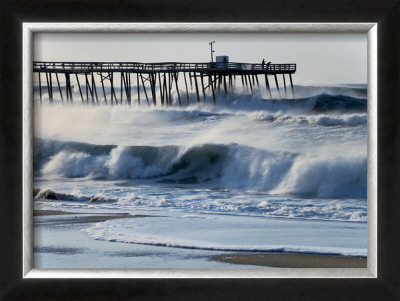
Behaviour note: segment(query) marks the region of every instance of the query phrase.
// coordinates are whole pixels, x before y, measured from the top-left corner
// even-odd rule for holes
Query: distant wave
[[[367,102],[365,98],[357,98],[349,96],[343,95],[332,95],[324,93],[316,96],[315,104],[312,110],[316,112],[341,111],[352,112],[366,111],[367,107]]]
[[[304,115],[293,115],[267,114],[261,111],[248,113],[248,117],[255,120],[280,123],[296,123],[312,125],[329,126],[353,126],[362,125],[367,123],[367,113],[339,114],[326,114]]]
[[[43,140],[38,139],[35,143],[34,168],[48,175],[52,174],[68,177],[83,177],[93,179],[151,179],[161,183],[187,184],[210,183],[229,188],[235,188],[288,195],[316,196],[329,198],[342,197],[366,197],[367,186],[367,156],[348,155],[344,156],[317,156],[301,155],[294,153],[276,152],[235,144],[202,144],[185,147],[173,146],[133,146],[99,145]]]
[[[318,113],[345,112],[347,113],[358,112],[366,112],[367,108],[367,100],[364,98],[356,98],[344,95],[334,95],[323,93],[314,96],[294,99],[272,99],[274,100],[263,99],[266,104],[266,108],[272,111],[286,111]],[[271,106],[268,106],[268,102],[271,102]]]
[[[340,95],[353,97],[358,98],[367,98],[367,85],[363,84],[355,84],[353,85],[346,85],[324,86],[307,86],[295,85],[294,87],[296,94],[300,97],[308,97],[320,94]]]
[[[203,106],[203,110],[209,109],[213,111],[234,114],[243,112],[246,113],[260,111],[269,114],[293,115],[304,114],[310,115],[321,114],[336,114],[367,113],[367,98],[358,98],[346,95],[338,94],[338,95],[323,93],[296,99],[286,98],[279,99],[277,98],[270,99],[261,97],[255,94],[250,95],[228,94],[226,97],[218,99],[216,107]]]

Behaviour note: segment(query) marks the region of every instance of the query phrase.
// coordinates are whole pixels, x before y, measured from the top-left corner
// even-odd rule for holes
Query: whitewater
[[[268,99],[259,92],[245,93],[238,91],[217,95],[216,106],[210,96],[198,104],[195,95],[190,95],[192,101],[189,105],[165,107],[141,105],[95,106],[76,103],[72,105],[52,104],[35,105],[34,156],[34,210],[58,210],[82,214],[121,213],[146,217],[117,219],[79,225],[79,230],[83,240],[106,242],[134,252],[120,263],[120,267],[174,267],[205,268],[218,266],[209,259],[199,260],[223,252],[292,252],[312,254],[367,256],[367,85],[342,85],[323,87],[295,86],[296,98]],[[71,264],[67,254],[57,258],[55,249],[74,244],[53,237],[53,241],[41,239],[53,217],[40,216],[35,218],[35,261],[39,267],[63,267]],[[96,264],[82,254],[73,260],[77,267],[92,267]]]

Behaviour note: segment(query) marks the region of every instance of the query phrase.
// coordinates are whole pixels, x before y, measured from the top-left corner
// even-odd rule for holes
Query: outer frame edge
[[[377,100],[378,87],[377,70],[378,58],[377,31],[378,24],[375,24],[368,33],[368,99],[367,103],[368,107],[368,181],[367,203],[368,225],[368,255],[367,257],[368,267],[371,273],[377,277],[377,242],[378,244],[377,229],[378,210],[377,203],[378,188],[377,186],[378,172],[377,157],[378,139]]]

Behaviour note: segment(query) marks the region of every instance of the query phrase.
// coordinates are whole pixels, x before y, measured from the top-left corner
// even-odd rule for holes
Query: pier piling
[[[292,76],[293,75],[289,74],[290,81],[292,93],[293,98],[295,98],[294,88],[293,85]]]
[[[59,90],[60,96],[63,103],[64,101],[62,91],[58,76],[57,72],[56,74],[56,77],[57,83]],[[39,79],[40,81],[40,77],[39,75]]]
[[[286,83],[285,74],[282,74],[283,78],[284,85],[285,97],[286,99],[287,97],[287,90]]]
[[[278,93],[280,99],[281,97],[278,81],[277,76],[278,75],[274,74],[275,84],[276,82],[276,86]]]

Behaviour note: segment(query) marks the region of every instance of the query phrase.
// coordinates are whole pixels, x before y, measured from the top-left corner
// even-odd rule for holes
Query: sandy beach
[[[160,247],[154,246],[146,246],[127,244],[122,244],[117,242],[99,241],[95,241],[88,237],[85,238],[79,231],[81,228],[78,224],[83,224],[104,222],[108,220],[128,218],[139,218],[150,217],[146,215],[112,214],[91,214],[76,212],[72,212],[57,210],[34,210],[34,216],[39,217],[50,218],[47,228],[50,234],[54,230],[59,231],[56,227],[62,224],[64,229],[70,229],[66,233],[66,237],[80,237],[82,243],[78,248],[70,247],[64,247],[56,249],[49,247],[42,248],[42,251],[53,253],[51,256],[64,255],[76,255],[84,252],[86,244],[90,249],[95,246],[98,252],[107,254],[108,248],[120,247],[122,246],[127,250],[121,251],[122,257],[130,258],[143,256],[143,252],[141,249],[153,250]],[[237,266],[237,268],[249,267],[250,266],[288,268],[367,268],[367,258],[344,256],[317,255],[292,253],[253,253],[239,254],[223,252],[217,255],[209,254],[206,251],[202,259],[224,265],[225,264]],[[167,248],[161,247],[163,249],[168,249],[173,252],[176,248]],[[140,250],[137,252],[129,250],[130,248]]]

